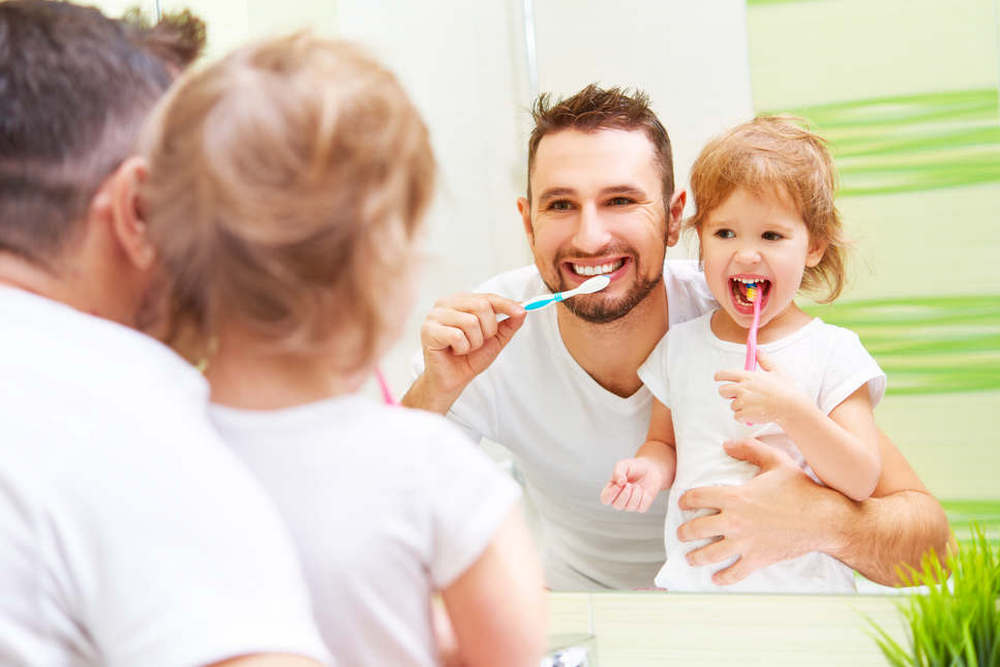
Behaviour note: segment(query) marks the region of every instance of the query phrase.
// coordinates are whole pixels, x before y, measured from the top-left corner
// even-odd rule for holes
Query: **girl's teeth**
[[[600,275],[613,272],[623,265],[624,260],[622,259],[615,262],[598,265],[583,265],[573,264],[572,267],[575,274],[583,276],[591,276]]]

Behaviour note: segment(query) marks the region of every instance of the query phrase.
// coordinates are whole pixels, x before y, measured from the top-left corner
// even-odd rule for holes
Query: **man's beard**
[[[596,324],[608,323],[619,319],[627,314],[650,294],[662,282],[663,262],[658,263],[658,269],[652,278],[646,278],[641,275],[636,252],[611,252],[617,249],[611,248],[595,256],[610,254],[624,254],[629,256],[635,267],[636,281],[625,295],[615,298],[611,298],[601,292],[574,297],[562,303],[575,315],[585,321]],[[560,270],[561,258],[566,255],[561,252],[554,262],[556,273],[559,278],[560,285],[554,287],[543,275],[543,280],[550,291],[555,292],[565,291],[573,287],[566,283]]]

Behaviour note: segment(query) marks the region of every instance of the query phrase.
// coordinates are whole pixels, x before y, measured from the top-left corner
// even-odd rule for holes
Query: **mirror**
[[[514,202],[524,192],[530,104],[537,89],[565,96],[593,81],[645,89],[672,137],[678,186],[685,186],[690,165],[707,138],[759,112],[791,112],[808,120],[830,143],[840,174],[839,206],[854,246],[850,286],[835,304],[810,310],[830,322],[853,328],[889,375],[889,390],[875,417],[946,509],[960,539],[972,519],[984,521],[994,536],[1000,528],[1000,489],[994,473],[1000,463],[992,421],[1000,406],[1000,281],[995,270],[1000,241],[995,210],[1000,197],[1000,117],[998,113],[998,47],[995,4],[987,0],[889,0],[875,4],[861,0],[719,0],[713,3],[649,0],[599,4],[556,0],[496,0],[486,3],[371,3],[364,0],[300,0],[292,7],[253,2],[239,21],[206,0],[188,3],[208,20],[214,55],[267,28],[304,25],[364,42],[397,71],[426,116],[440,164],[441,193],[428,219],[428,260],[419,299],[406,333],[384,366],[396,391],[407,387],[421,319],[436,298],[473,287],[495,274],[531,262]],[[675,257],[696,256],[696,245],[688,238],[670,252]]]

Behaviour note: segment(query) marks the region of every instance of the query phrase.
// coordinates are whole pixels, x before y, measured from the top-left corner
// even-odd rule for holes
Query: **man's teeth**
[[[624,263],[624,258],[614,262],[598,265],[586,265],[572,264],[573,271],[578,275],[587,276],[592,276],[610,273],[621,267]]]

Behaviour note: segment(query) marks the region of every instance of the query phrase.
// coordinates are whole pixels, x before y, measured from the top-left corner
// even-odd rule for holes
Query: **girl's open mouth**
[[[729,278],[729,286],[733,304],[740,313],[753,314],[753,304],[748,295],[748,289],[755,288],[756,292],[755,299],[759,299],[762,311],[767,303],[771,284],[769,280],[760,277],[744,276],[734,276]]]

